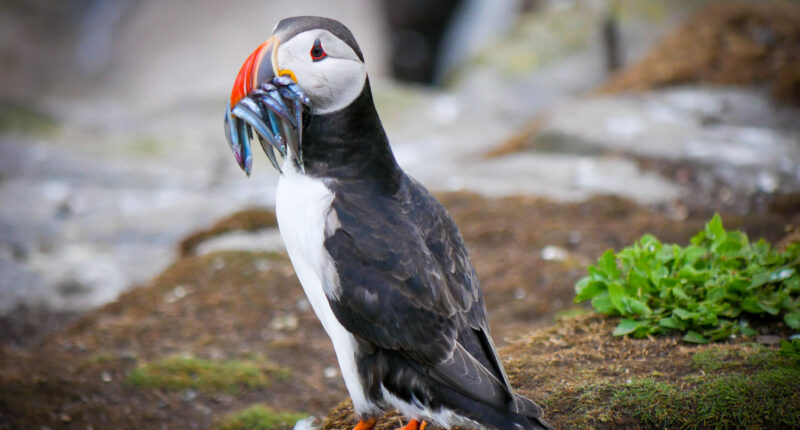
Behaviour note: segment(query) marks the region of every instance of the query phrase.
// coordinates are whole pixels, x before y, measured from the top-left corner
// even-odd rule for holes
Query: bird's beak
[[[225,117],[225,129],[229,144],[240,167],[249,175],[252,167],[252,153],[250,145],[254,129],[262,146],[274,167],[280,169],[273,150],[277,150],[283,157],[287,155],[286,142],[292,150],[298,162],[302,164],[300,145],[302,125],[302,105],[310,106],[310,100],[296,84],[296,77],[291,70],[278,68],[277,51],[280,41],[276,36],[272,36],[263,43],[250,54],[242,65],[234,83]]]
[[[278,75],[277,58],[277,48],[278,40],[276,36],[272,36],[254,50],[247,58],[241,67],[233,86],[230,99],[230,106],[235,107],[252,89],[257,87],[258,82],[265,82]]]

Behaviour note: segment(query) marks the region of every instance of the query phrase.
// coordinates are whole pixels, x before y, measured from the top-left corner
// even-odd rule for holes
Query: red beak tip
[[[230,103],[231,108],[235,107],[238,102],[246,96],[253,89],[253,79],[258,75],[259,64],[262,57],[262,53],[271,40],[267,40],[256,48],[247,58],[242,65],[236,78],[234,84],[231,94]]]

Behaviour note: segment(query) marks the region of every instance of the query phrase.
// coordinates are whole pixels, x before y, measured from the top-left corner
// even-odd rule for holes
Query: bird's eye
[[[320,40],[316,39],[314,43],[310,52],[311,57],[314,62],[320,61],[327,57],[327,54],[323,48],[322,48]]]

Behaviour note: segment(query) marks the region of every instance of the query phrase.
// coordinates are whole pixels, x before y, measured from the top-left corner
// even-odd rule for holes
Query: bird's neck
[[[387,192],[396,187],[402,177],[402,171],[397,164],[381,122],[373,102],[368,78],[360,95],[347,107],[339,111],[321,115],[311,115],[303,131],[302,146],[305,173],[316,177],[346,180],[369,181],[387,187]]]

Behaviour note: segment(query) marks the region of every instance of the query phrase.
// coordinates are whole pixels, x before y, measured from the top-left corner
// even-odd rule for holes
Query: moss
[[[567,388],[542,402],[548,408],[569,398],[576,406],[570,410],[570,426],[578,428],[616,426],[640,426],[664,428],[718,428],[795,428],[800,425],[800,369],[789,360],[784,360],[773,350],[740,350],[715,348],[696,353],[693,360],[703,373],[686,375],[682,381],[665,381],[655,377],[638,377],[625,381],[608,379]],[[751,365],[757,365],[762,370],[752,371]],[[736,368],[743,372],[721,372]]]
[[[189,357],[170,356],[140,366],[131,372],[128,378],[128,382],[133,385],[152,388],[163,388],[177,390],[191,388],[203,391],[217,391],[236,392],[241,388],[254,389],[268,387],[273,377],[284,378],[289,376],[288,371],[262,361],[244,360],[212,360]]]
[[[216,427],[216,430],[268,430],[289,429],[293,428],[294,424],[307,416],[306,414],[280,411],[274,411],[267,407],[260,405],[254,405],[241,411],[229,415],[222,419]]]
[[[757,344],[749,346],[739,346],[738,348],[722,347],[715,347],[708,349],[699,351],[692,356],[692,360],[695,367],[705,372],[722,370],[745,369],[767,369],[779,367],[787,367],[791,365],[791,360],[782,356],[776,351],[768,349],[760,345]]]
[[[609,405],[611,409],[622,412],[646,424],[662,427],[691,428],[792,428],[800,426],[800,369],[783,367],[749,374],[732,374],[709,376],[694,386],[684,389],[676,385],[659,382],[648,378],[635,380],[630,383],[615,389]]]
[[[577,406],[569,411],[570,418],[569,423],[572,428],[639,427],[678,428],[694,429],[707,428],[727,429],[732,428],[795,428],[800,425],[800,369],[791,367],[780,367],[749,374],[737,374],[691,375],[682,383],[670,383],[649,377],[632,379],[628,382],[616,382],[608,380],[584,384],[546,399],[543,403],[546,409],[570,396]]]

